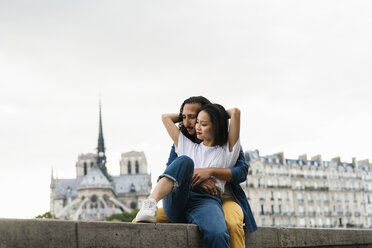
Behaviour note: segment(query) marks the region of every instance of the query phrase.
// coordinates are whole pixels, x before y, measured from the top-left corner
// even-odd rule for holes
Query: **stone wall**
[[[160,224],[97,222],[63,221],[55,220],[37,220],[0,219],[0,248],[18,247],[39,248],[63,248],[87,248],[146,247],[156,248],[159,247],[175,247],[179,248],[188,247],[206,247],[198,230],[196,225],[186,224]],[[246,246],[250,248],[283,247],[372,247],[372,230],[364,229],[315,229],[260,227],[254,234],[246,234]]]

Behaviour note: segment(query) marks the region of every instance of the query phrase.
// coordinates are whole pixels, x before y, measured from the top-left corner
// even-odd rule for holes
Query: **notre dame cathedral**
[[[99,132],[97,153],[82,154],[78,156],[78,160],[76,164],[76,178],[70,179],[55,179],[52,173],[51,183],[50,210],[57,218],[73,220],[103,220],[114,213],[129,212],[136,208],[140,208],[144,199],[149,196],[151,188],[151,176],[148,172],[148,166],[144,152],[139,152],[133,151],[122,154],[120,162],[120,176],[114,176],[109,174],[106,167],[106,159],[102,125],[101,104],[99,106]]]

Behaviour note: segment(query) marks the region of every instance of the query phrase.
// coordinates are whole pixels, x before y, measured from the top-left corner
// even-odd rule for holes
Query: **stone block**
[[[80,222],[77,224],[78,242],[79,248],[112,247],[110,248],[121,247],[149,247],[153,248],[162,247],[189,247],[189,243],[197,244],[198,240],[193,240],[195,236],[190,240],[188,235],[194,233],[188,229],[189,225],[181,224],[163,224],[159,223],[155,224],[143,223],[120,223],[98,222]],[[193,231],[196,233],[197,229]]]
[[[252,233],[247,233],[246,231],[245,239],[246,247],[255,248],[269,248],[278,247],[278,229],[276,228],[264,227],[259,227],[258,230]]]
[[[31,248],[64,248],[69,247],[73,248],[77,247],[76,236],[76,223],[68,221],[48,220],[37,220],[39,219],[31,220],[5,219],[0,219],[0,248],[22,248],[26,247]]]
[[[202,236],[200,233],[198,226],[193,224],[187,224],[189,225],[185,225],[187,229],[187,236],[188,240],[187,247],[203,248],[207,248],[207,246],[203,239],[202,240]]]

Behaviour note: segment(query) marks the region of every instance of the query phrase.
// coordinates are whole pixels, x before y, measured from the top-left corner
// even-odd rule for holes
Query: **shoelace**
[[[144,201],[144,207],[147,208],[151,208],[153,204],[153,202],[149,201]]]

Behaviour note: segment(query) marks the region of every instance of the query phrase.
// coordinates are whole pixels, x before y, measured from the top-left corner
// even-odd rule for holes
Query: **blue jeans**
[[[208,247],[230,247],[229,242],[230,238],[225,223],[223,210],[221,206],[222,202],[220,197],[211,195],[205,192],[202,188],[198,187],[194,189],[190,190],[194,166],[193,160],[186,156],[180,156],[173,161],[165,170],[161,177],[166,177],[170,179],[174,182],[174,187],[172,192],[163,199],[163,207],[167,216],[172,222],[191,223],[197,224],[204,240],[208,245]]]

